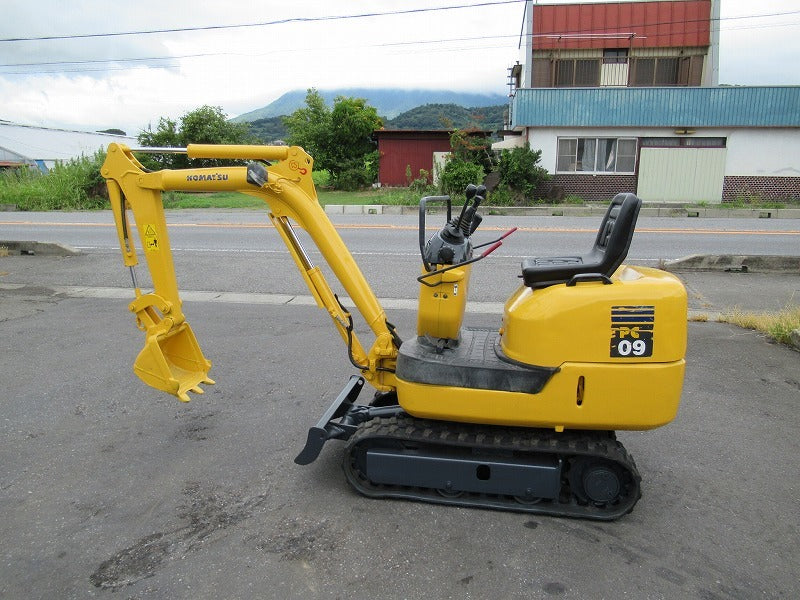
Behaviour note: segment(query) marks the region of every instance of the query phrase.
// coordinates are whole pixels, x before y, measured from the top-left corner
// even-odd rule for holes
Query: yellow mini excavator
[[[628,252],[641,202],[634,194],[619,194],[611,201],[592,248],[584,255],[525,258],[521,267],[521,285],[507,301],[496,329],[462,326],[472,265],[494,251],[513,230],[490,242],[473,245],[472,237],[482,220],[477,210],[487,194],[483,186],[470,186],[460,210],[446,197],[423,197],[419,206],[420,274],[418,278],[419,306],[415,333],[403,338],[389,320],[352,256],[319,203],[312,180],[313,159],[300,147],[270,146],[190,145],[184,150],[190,158],[234,159],[242,165],[147,172],[126,145],[111,144],[101,172],[107,182],[125,265],[130,266],[136,297],[129,306],[146,338],[133,370],[143,381],[184,401],[210,383],[210,367],[182,311],[161,199],[164,190],[207,191],[235,190],[261,199],[317,304],[328,312],[345,345],[355,372],[313,428],[295,462],[304,465],[314,462],[327,439],[345,440],[344,473],[356,490],[369,497],[395,498],[611,521],[631,511],[640,496],[640,476],[632,458],[615,436],[615,430],[649,430],[674,419],[681,395],[687,334],[686,291],[678,279],[664,271],[622,264]],[[300,244],[293,225],[306,231],[375,338],[364,347],[354,331],[353,318]],[[129,221],[131,211],[152,279],[153,292],[143,293],[136,280],[137,251]],[[426,207],[433,202],[447,206],[444,226],[426,240]],[[377,390],[368,403],[356,402],[366,381]]]

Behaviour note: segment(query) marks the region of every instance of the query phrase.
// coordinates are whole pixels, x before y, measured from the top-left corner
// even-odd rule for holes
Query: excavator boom
[[[350,360],[373,386],[382,391],[394,389],[394,371],[398,342],[393,326],[387,322],[385,313],[349,251],[319,204],[311,175],[314,161],[302,148],[283,146],[190,145],[185,149],[144,149],[158,152],[185,151],[190,158],[209,158],[252,161],[247,165],[148,172],[134,156],[135,150],[117,143],[111,144],[101,173],[106,178],[124,263],[130,268],[135,297],[129,308],[136,315],[137,325],[145,332],[145,344],[135,362],[134,371],[148,385],[176,396],[182,401],[189,401],[188,392],[202,393],[201,384],[215,383],[207,376],[212,364],[204,356],[183,313],[162,201],[162,191],[236,191],[260,198],[267,204],[271,221],[281,236],[318,305],[328,312],[348,349]],[[374,343],[365,350],[353,329],[352,316],[332,291],[319,267],[313,265],[295,233],[292,223],[296,223],[308,233],[375,337]],[[138,257],[128,212],[132,212],[141,247],[153,282],[153,292],[142,293],[135,273]]]

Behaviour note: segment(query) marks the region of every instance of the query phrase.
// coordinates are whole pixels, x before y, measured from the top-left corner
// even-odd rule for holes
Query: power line
[[[93,59],[65,61],[36,62],[0,64],[0,67],[56,66],[61,65],[82,65],[112,63],[141,62],[171,60],[175,60],[189,58],[198,58],[224,55],[229,53],[199,53],[193,54],[167,56],[111,59]]]
[[[112,37],[135,35],[148,35],[153,34],[219,30],[260,27],[280,25],[291,23],[301,23],[344,20],[374,17],[391,16],[484,7],[509,4],[518,4],[526,0],[490,0],[474,4],[466,4],[438,7],[419,8],[382,12],[374,12],[345,15],[331,15],[312,17],[294,17],[265,22],[228,25],[216,25],[192,27],[147,30],[120,32],[50,36],[9,38],[0,39],[0,42],[42,41]]]
[[[170,56],[159,56],[138,58],[100,59],[0,64],[0,68],[43,67],[56,67],[60,65],[90,65],[117,64],[131,62],[174,61],[189,58],[198,58],[229,55],[250,56],[264,56],[260,54],[225,53],[204,53]],[[273,22],[273,23],[308,20],[326,20],[425,12],[491,5],[516,3],[522,0],[502,0],[469,5],[407,10],[344,16],[299,18]],[[483,40],[496,40],[519,37],[515,35],[476,36],[444,39],[397,42],[389,42],[358,46],[371,48],[382,47],[413,46],[454,42],[467,42]],[[41,71],[0,71],[0,74],[13,74],[20,75],[76,72],[111,71],[126,70],[139,67],[122,67],[56,69]],[[175,30],[163,30],[147,32],[131,32],[69,36],[65,37],[91,37],[125,35],[133,35],[137,33],[157,33],[169,31],[189,31],[211,29],[223,29],[241,27],[257,27],[265,24],[216,26]],[[649,27],[663,25],[685,24],[710,25],[715,19],[694,19],[687,20],[641,23],[629,27]],[[718,19],[721,21],[751,19],[800,14],[800,10],[787,12],[729,17]],[[726,28],[727,31],[792,26],[800,25],[800,23],[782,23],[778,24],[744,25]],[[595,29],[587,28],[557,33],[537,34],[533,37],[565,35],[564,36],[587,34]],[[685,33],[692,34],[708,32],[708,27]],[[65,35],[46,38],[19,38],[24,39],[64,39]],[[664,32],[654,37],[671,36],[671,32]],[[178,65],[159,65],[163,68],[174,67]],[[459,48],[460,52],[470,48]],[[481,47],[477,50],[483,50],[487,47]]]
[[[520,4],[526,0],[490,0],[474,4],[466,4],[438,7],[417,8],[392,11],[361,13],[345,15],[329,15],[313,17],[293,17],[271,21],[241,24],[200,26],[194,27],[174,28],[102,33],[10,38],[1,38],[0,42],[48,41],[60,40],[96,38],[200,31],[225,30],[230,29],[263,27],[294,23],[331,21],[435,12],[511,4]],[[744,15],[714,19],[709,19],[709,22],[773,17],[800,14],[800,10],[750,15]],[[652,25],[669,24],[671,23],[655,23]]]
[[[141,62],[171,60],[220,56],[233,56],[252,57],[263,56],[264,54],[243,53],[239,52],[234,53],[226,52],[222,53],[202,53],[168,56],[160,56],[133,58],[73,60],[59,61],[14,63],[0,64],[0,67],[16,67],[74,65],[109,64],[132,62]],[[396,47],[401,46],[439,44],[454,42],[466,42],[515,38],[517,35],[494,35],[490,36],[476,36],[429,40],[424,40],[397,42],[387,42],[367,45],[359,44],[358,48]],[[357,47],[355,46],[326,47],[325,50],[330,50]],[[266,54],[273,54],[273,51]]]

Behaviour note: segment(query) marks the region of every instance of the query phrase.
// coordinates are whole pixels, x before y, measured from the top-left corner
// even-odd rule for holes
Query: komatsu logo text
[[[186,175],[186,181],[224,181],[228,180],[228,174],[220,173],[213,173],[209,174],[202,174]]]

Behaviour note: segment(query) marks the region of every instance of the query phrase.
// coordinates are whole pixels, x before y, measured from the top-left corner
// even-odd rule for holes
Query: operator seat
[[[525,285],[534,289],[538,289],[558,284],[565,283],[570,286],[581,280],[599,280],[605,283],[611,283],[610,277],[623,261],[629,249],[641,204],[641,200],[632,193],[620,193],[613,198],[603,219],[593,247],[589,253],[581,256],[551,257],[538,257],[524,258],[522,262],[522,275]]]

